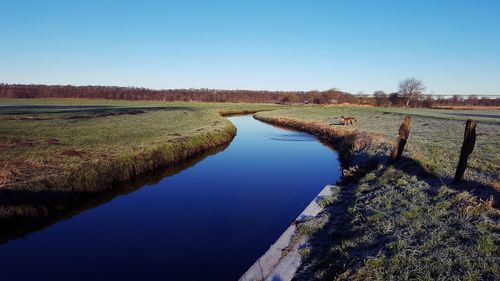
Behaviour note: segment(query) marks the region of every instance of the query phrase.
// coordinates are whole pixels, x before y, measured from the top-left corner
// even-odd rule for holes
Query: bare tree
[[[425,89],[424,85],[423,85],[422,81],[418,80],[414,78],[407,78],[399,83],[398,88],[399,86],[399,92],[402,96],[406,98],[406,107],[408,107],[411,100],[412,100],[422,94],[422,93]]]

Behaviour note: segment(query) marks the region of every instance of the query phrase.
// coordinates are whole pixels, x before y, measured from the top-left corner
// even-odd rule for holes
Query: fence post
[[[471,154],[474,148],[476,139],[476,122],[470,119],[468,119],[466,123],[463,142],[460,155],[459,163],[458,163],[455,175],[454,180],[457,183],[461,182],[466,168],[469,155]]]
[[[407,139],[408,139],[411,125],[411,118],[410,116],[406,116],[403,121],[399,129],[399,133],[397,139],[396,145],[392,151],[391,154],[390,158],[390,162],[392,162],[398,160],[401,156],[403,152]]]

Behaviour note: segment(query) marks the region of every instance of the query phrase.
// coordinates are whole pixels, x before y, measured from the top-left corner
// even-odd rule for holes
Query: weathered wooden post
[[[468,119],[466,123],[463,142],[460,155],[459,163],[458,163],[454,179],[455,182],[461,182],[466,168],[469,155],[471,154],[474,148],[476,139],[476,132],[475,130],[476,126],[476,122],[470,119]]]
[[[390,158],[390,162],[392,162],[398,160],[401,156],[403,152],[404,148],[404,147],[409,136],[410,129],[411,123],[411,118],[410,116],[406,116],[403,121],[399,129],[399,133],[397,139],[396,145],[392,151],[391,154]]]

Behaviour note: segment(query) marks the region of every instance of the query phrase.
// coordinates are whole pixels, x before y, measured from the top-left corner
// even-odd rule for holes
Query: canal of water
[[[237,128],[237,135],[225,149],[166,170],[156,172],[135,180],[133,188],[124,187],[124,192],[110,195],[21,238],[10,241],[0,246],[0,280],[236,280],[262,255],[326,184],[336,183],[340,176],[339,160],[336,153],[309,134],[281,129],[258,121],[249,116],[228,117]]]

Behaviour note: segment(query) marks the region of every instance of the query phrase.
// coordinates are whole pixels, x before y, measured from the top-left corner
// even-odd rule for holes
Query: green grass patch
[[[203,103],[180,103],[133,101],[70,99],[0,99],[0,183],[4,188],[33,190],[48,189],[91,191],[106,189],[113,181],[121,181],[159,166],[170,164],[207,149],[230,141],[235,132],[234,126],[220,114],[255,112],[261,110],[275,109],[276,105],[256,104]]]

